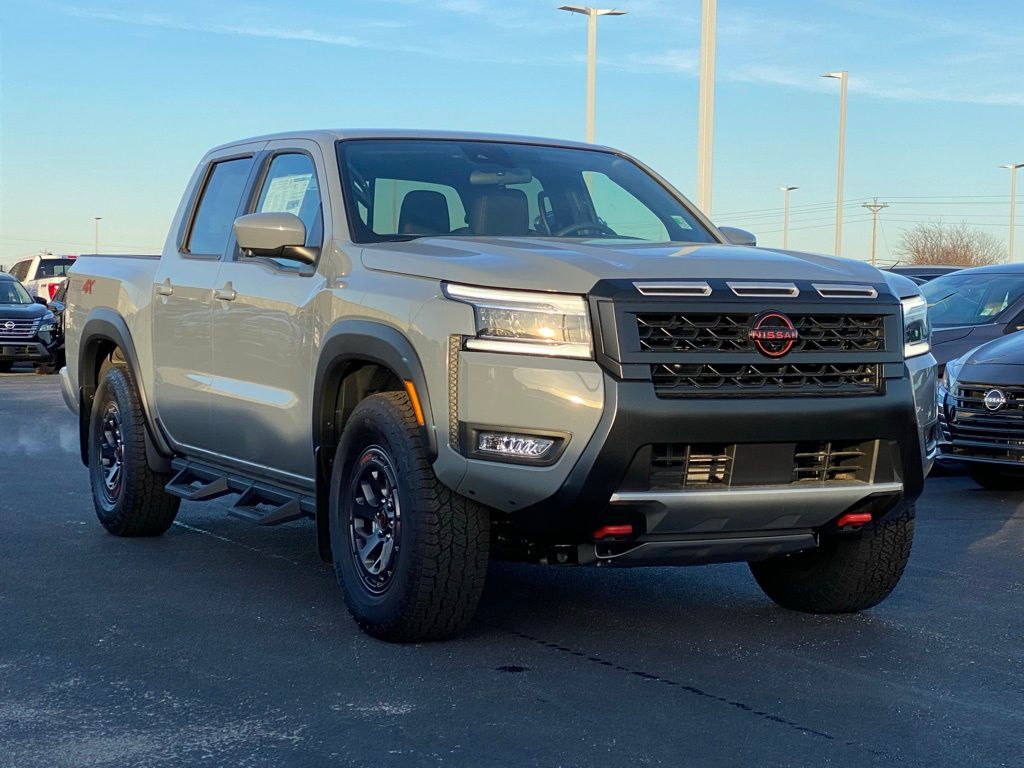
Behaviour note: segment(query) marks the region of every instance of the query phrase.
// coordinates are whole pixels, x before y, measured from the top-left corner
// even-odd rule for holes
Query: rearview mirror
[[[720,233],[726,238],[727,242],[735,245],[755,247],[757,243],[756,236],[751,232],[738,228],[726,226],[718,227]]]
[[[304,223],[292,213],[280,212],[267,212],[250,214],[239,217],[234,221],[233,228],[239,246],[247,257],[270,257],[290,260],[309,265],[315,263],[318,249],[305,247],[306,232]]]

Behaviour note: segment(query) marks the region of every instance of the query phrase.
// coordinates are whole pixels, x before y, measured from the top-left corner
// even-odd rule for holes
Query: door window
[[[251,157],[215,162],[210,172],[194,217],[187,247],[189,254],[220,257],[224,252],[253,161]]]
[[[320,194],[314,166],[310,156],[299,153],[278,154],[271,162],[256,205],[255,212],[283,212],[292,213],[302,220],[306,231],[305,247],[316,248],[322,246],[323,232],[323,218]],[[294,262],[282,260],[281,265],[294,266]]]

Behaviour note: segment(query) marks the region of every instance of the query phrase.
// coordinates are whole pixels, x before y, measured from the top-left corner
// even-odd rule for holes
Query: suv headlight
[[[494,289],[445,283],[443,289],[447,298],[473,305],[476,324],[476,337],[466,341],[466,349],[588,359],[592,358],[592,340],[586,300],[582,297],[573,295]]]
[[[48,314],[43,316],[38,330],[41,332],[53,332],[56,328],[56,317],[52,314]]]
[[[904,345],[904,357],[908,358],[928,353],[930,349],[930,342],[931,330],[928,317],[928,303],[922,295],[901,299],[903,319]]]

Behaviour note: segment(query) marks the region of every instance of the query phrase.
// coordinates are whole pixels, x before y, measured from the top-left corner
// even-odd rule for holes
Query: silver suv
[[[368,632],[390,640],[448,637],[471,621],[492,556],[559,565],[637,566],[746,561],[768,596],[791,609],[820,612],[857,611],[881,601],[897,584],[909,555],[917,499],[934,449],[935,376],[925,304],[913,282],[854,261],[752,247],[747,232],[719,230],[660,177],[621,151],[569,142],[453,133],[320,131],[249,139],[211,150],[195,170],[159,257],[83,257],[71,272],[64,396],[80,417],[82,450],[101,523],[117,535],[156,535],[172,524],[180,501],[237,495],[232,513],[264,525],[314,517],[321,555],[333,563],[351,613]]]

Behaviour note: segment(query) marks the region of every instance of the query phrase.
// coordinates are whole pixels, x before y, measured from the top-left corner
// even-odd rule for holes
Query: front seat
[[[527,197],[523,191],[511,189],[496,189],[480,195],[472,204],[469,220],[470,229],[474,235],[487,236],[524,236],[529,234],[529,211]]]
[[[399,217],[398,233],[416,235],[450,235],[450,220],[448,204],[444,195],[440,192],[428,190],[414,190],[407,193],[403,199]]]

